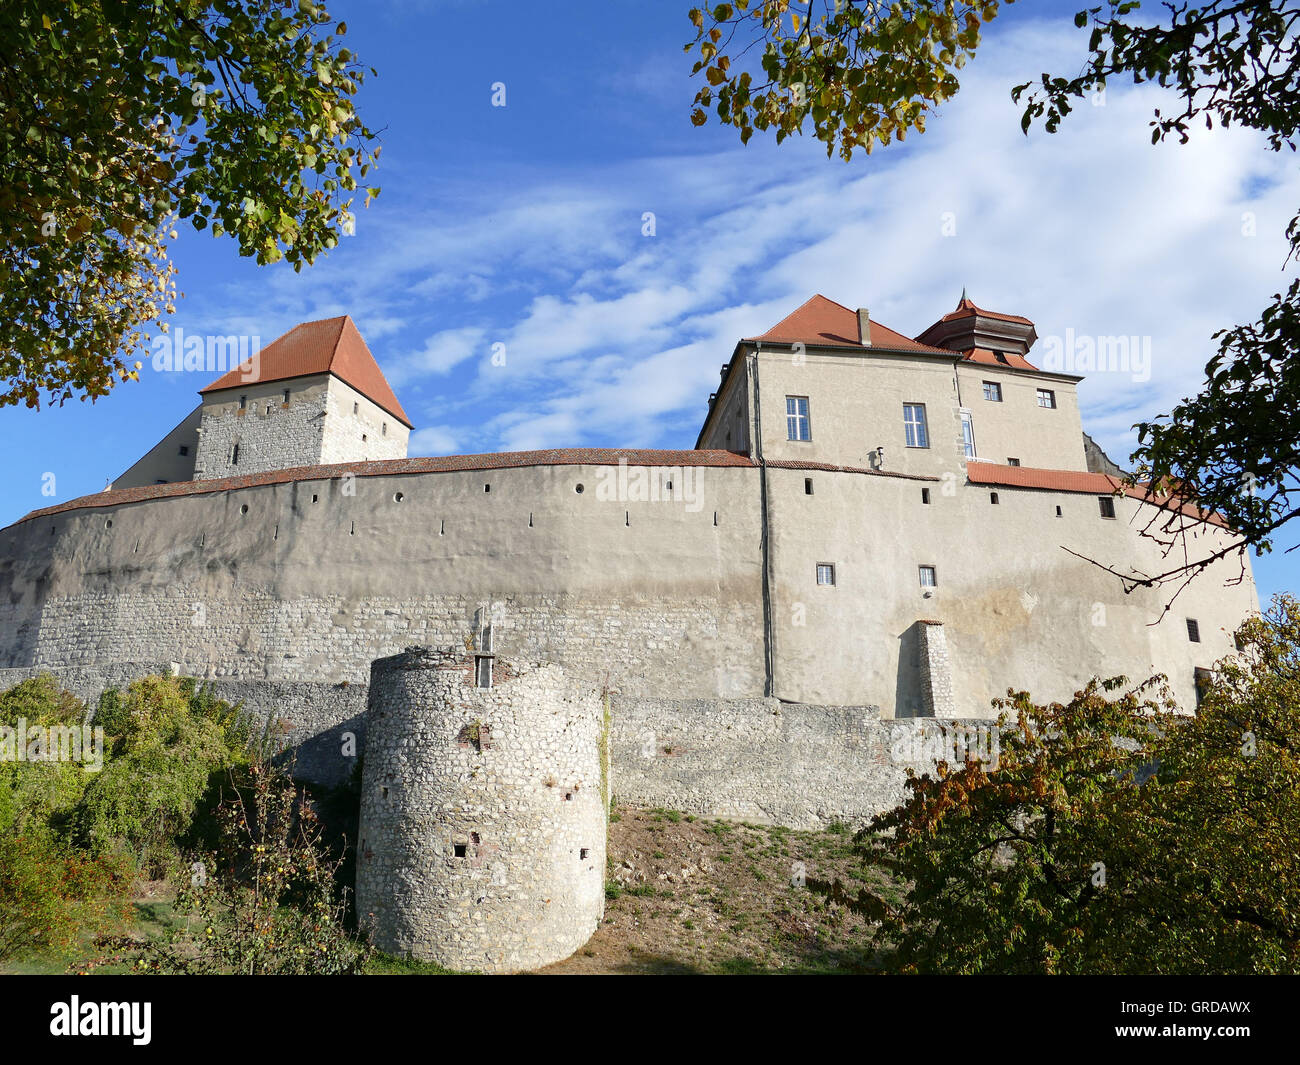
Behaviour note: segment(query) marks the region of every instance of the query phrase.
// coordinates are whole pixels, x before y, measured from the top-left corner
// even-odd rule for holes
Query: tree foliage
[[[980,26],[997,15],[997,4],[957,4],[949,0],[831,0],[804,8],[787,0],[752,0],[689,12],[697,36],[686,48],[700,53],[693,72],[704,76],[691,121],[702,126],[712,105],[720,122],[734,126],[746,142],[755,130],[775,130],[778,141],[810,124],[813,134],[844,158],[924,128],[925,117],[959,90],[956,72],[978,47]],[[1162,546],[1163,565],[1151,573],[1123,574],[1129,585],[1183,584],[1211,562],[1253,546],[1260,553],[1271,551],[1278,530],[1297,517],[1300,492],[1300,281],[1292,281],[1253,322],[1221,330],[1200,391],[1163,416],[1138,424],[1133,481],[1150,484],[1164,505],[1146,532]],[[1023,107],[1022,128],[1057,132],[1077,101],[1120,80],[1166,87],[1176,106],[1155,108],[1150,125],[1153,144],[1172,136],[1185,143],[1198,126],[1236,126],[1260,132],[1271,151],[1294,150],[1300,104],[1300,0],[1224,0],[1164,5],[1151,18],[1132,0],[1111,0],[1076,13],[1075,25],[1088,34],[1084,62],[1070,77],[1048,72],[1011,90]],[[1201,523],[1188,520],[1182,504],[1192,501],[1222,517],[1237,535],[1214,554],[1187,551],[1188,534]],[[1300,252],[1299,214],[1288,225],[1289,259]],[[761,51],[761,81],[742,59],[755,47]]]
[[[366,201],[380,190],[362,184],[379,151],[352,103],[365,74],[322,3],[309,0],[12,0],[0,7],[0,102],[0,167],[0,315],[7,327],[0,345],[0,405],[99,397],[138,373],[134,354],[158,319],[174,310],[175,272],[168,249],[180,223],[234,237],[241,254],[265,264],[285,259],[300,270],[351,228],[353,192],[364,191]]]
[[[1180,715],[1152,683],[1124,692],[1122,679],[1090,684],[1067,704],[1038,705],[1023,691],[1002,702],[1005,726],[995,767],[968,760],[908,781],[909,800],[876,820],[859,837],[868,860],[909,885],[901,905],[866,892],[850,898],[839,884],[833,892],[881,921],[878,938],[896,968],[906,971],[964,973],[1235,973],[1300,971],[1300,690],[1300,602],[1281,596],[1267,615],[1249,620],[1237,634],[1241,651],[1220,662],[1196,717]]]
[[[815,0],[738,0],[688,12],[698,34],[685,50],[699,52],[692,74],[703,72],[705,83],[696,93],[692,123],[705,125],[711,106],[722,123],[734,126],[747,143],[755,130],[774,130],[778,144],[810,122],[815,136],[847,161],[858,148],[870,152],[874,145],[904,140],[908,131],[924,132],[927,116],[959,90],[956,73],[975,52],[982,25],[997,16],[999,2],[955,3],[951,0],[902,0],[893,4]],[[751,48],[762,43],[757,66],[742,61]]]

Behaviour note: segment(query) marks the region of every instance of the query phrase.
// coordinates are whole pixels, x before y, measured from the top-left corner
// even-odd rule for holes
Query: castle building
[[[287,468],[405,457],[411,424],[350,317],[345,316],[301,324],[200,390],[202,401],[186,419],[110,486],[117,489],[182,481],[200,481]]]
[[[1126,588],[1113,573],[1158,573],[1172,564],[1143,528],[1171,520],[1188,525],[1182,543],[1193,561],[1233,542],[1221,521],[1128,487],[1082,430],[1075,377],[1036,366],[1032,321],[982,309],[968,299],[913,337],[818,295],[764,333],[737,341],[692,450],[570,449],[428,458],[406,457],[411,424],[350,318],[303,324],[202,389],[200,406],[106,491],[36,510],[0,532],[0,681],[51,668],[87,692],[162,667],[213,680],[221,693],[288,722],[304,775],[339,782],[351,773],[346,737],[364,734],[371,664],[414,646],[464,648],[466,684],[490,689],[497,654],[609,696],[614,789],[622,797],[704,813],[806,825],[863,817],[896,799],[903,772],[896,741],[928,722],[989,720],[1009,688],[1064,701],[1094,676],[1165,674],[1178,701],[1193,709],[1200,675],[1233,649],[1233,629],[1259,606],[1247,560],[1214,561],[1166,610],[1169,588]]]

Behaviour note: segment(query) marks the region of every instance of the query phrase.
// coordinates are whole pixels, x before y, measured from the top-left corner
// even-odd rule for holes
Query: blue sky
[[[980,305],[1032,318],[1041,337],[1149,337],[1150,373],[1094,372],[1080,387],[1085,428],[1120,460],[1133,448],[1132,422],[1167,409],[1199,381],[1215,329],[1251,319],[1286,282],[1283,233],[1300,191],[1293,160],[1268,154],[1260,137],[1238,132],[1200,134],[1188,145],[1151,146],[1147,123],[1158,89],[1111,86],[1103,105],[1080,107],[1059,134],[1022,136],[1008,89],[1044,70],[1077,71],[1087,36],[1072,26],[1077,1],[1017,3],[994,23],[958,94],[923,136],[845,165],[806,139],[777,146],[759,134],[744,148],[730,129],[691,127],[687,1],[575,0],[562,6],[463,0],[334,0],[330,12],[349,24],[349,46],[380,71],[359,96],[363,117],[382,132],[381,194],[335,251],[301,274],[239,258],[231,241],[183,229],[174,249],[183,299],[172,322],[189,334],[250,333],[267,343],[299,321],[351,313],[416,425],[412,455],[567,446],[692,447],[719,369],[739,337],[761,332],[816,292],[871,311],[875,319],[912,336],[952,307],[964,285]],[[154,373],[147,365],[141,379],[95,404],[0,412],[0,441],[11,458],[0,491],[0,522],[50,503],[40,490],[52,472],[59,501],[102,489],[192,409],[207,375]],[[1254,560],[1261,596],[1300,588],[1299,553]],[[506,85],[506,107],[491,107],[492,83]],[[505,366],[492,364],[493,344],[505,344]],[[645,212],[654,212],[655,235],[642,235]]]

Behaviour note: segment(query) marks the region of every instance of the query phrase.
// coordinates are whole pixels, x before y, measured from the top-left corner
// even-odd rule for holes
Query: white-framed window
[[[964,411],[961,416],[964,455],[968,459],[975,459],[977,454],[971,414]]]
[[[1056,399],[1054,391],[1045,389],[1037,389],[1036,392],[1038,406],[1047,409],[1056,409]]]
[[[786,402],[788,439],[792,441],[811,441],[810,429],[809,404],[808,396],[786,396]]]
[[[904,404],[905,443],[907,447],[929,448],[925,408],[924,404]]]
[[[983,396],[986,401],[999,402],[1003,402],[1002,389],[1001,383],[989,381],[983,381]]]
[[[937,587],[937,576],[936,567],[932,565],[920,565],[918,568],[920,587],[927,589],[931,589]]]
[[[836,584],[836,576],[834,564],[826,563],[818,563],[816,567],[816,579],[818,585],[833,586]]]

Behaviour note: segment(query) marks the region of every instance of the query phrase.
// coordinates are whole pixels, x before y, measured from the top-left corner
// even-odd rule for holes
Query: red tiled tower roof
[[[201,395],[244,386],[328,373],[338,378],[362,394],[411,429],[412,425],[351,318],[347,315],[297,325],[260,352],[256,360],[250,359],[200,390]]]
[[[989,311],[977,306],[963,294],[956,308],[951,312],[941,317],[938,321],[945,322],[978,315],[988,318],[1027,325],[1034,325],[1029,319],[1019,316]]]
[[[867,350],[860,342],[857,312],[821,295],[817,294],[764,333],[745,340],[787,343],[800,342],[822,346],[857,348]],[[919,352],[952,356],[956,353],[922,344],[885,326],[873,319],[871,323],[871,348]]]

